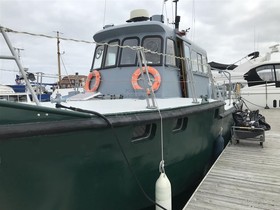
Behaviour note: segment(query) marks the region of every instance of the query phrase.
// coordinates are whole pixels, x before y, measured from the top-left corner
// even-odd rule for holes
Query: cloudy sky
[[[270,46],[280,42],[280,0],[178,0],[178,13],[181,17],[180,29],[186,29],[190,27],[190,31],[187,36],[207,51],[209,60],[224,63],[231,63],[256,50],[263,52]],[[150,15],[163,13],[170,23],[172,19],[172,0],[167,1],[163,10],[163,0],[44,0],[0,0],[0,25],[17,31],[21,31],[52,36],[56,36],[55,31],[59,31],[62,37],[91,41],[94,33],[102,29],[105,24],[123,24],[129,17],[131,9],[147,9]],[[31,73],[42,72],[50,76],[57,74],[56,40],[46,38],[15,33],[7,33],[14,47],[21,49],[20,54],[22,63]],[[79,43],[67,41],[61,41],[62,65],[62,75],[78,73],[87,75],[91,66],[94,48],[94,44]],[[0,61],[0,83],[13,83],[17,68],[13,61]],[[0,55],[7,54],[8,51],[1,35],[0,40]],[[57,78],[49,78],[48,81],[55,82]]]

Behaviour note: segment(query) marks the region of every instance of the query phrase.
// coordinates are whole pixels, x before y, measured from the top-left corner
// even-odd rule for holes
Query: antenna
[[[105,26],[106,10],[107,4],[107,0],[105,0],[104,5],[104,11],[103,22],[103,26]]]
[[[195,15],[196,17],[195,10],[195,0],[193,0],[192,4],[193,2],[192,9],[192,39],[194,42],[195,36]]]
[[[162,7],[162,15],[163,15],[165,3],[169,0],[163,0]]]
[[[175,29],[179,30],[177,29],[179,29],[180,18],[181,17],[177,15],[177,4],[179,0],[173,0],[173,1],[175,4]]]

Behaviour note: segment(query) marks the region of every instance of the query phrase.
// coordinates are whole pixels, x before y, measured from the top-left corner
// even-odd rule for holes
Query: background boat
[[[224,91],[225,95],[232,91],[232,95],[236,97],[241,97],[244,101],[249,109],[278,108],[280,108],[280,65],[280,61],[279,44],[269,47],[269,51],[260,57],[258,52],[252,53],[242,59],[246,58],[246,62],[242,63],[231,70],[229,69],[235,65],[233,64],[229,65],[223,69],[215,69],[215,67],[221,67],[223,66],[212,65],[213,72],[215,81]]]

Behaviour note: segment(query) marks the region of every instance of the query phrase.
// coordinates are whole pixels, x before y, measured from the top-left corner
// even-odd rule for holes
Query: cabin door
[[[178,59],[180,71],[180,80],[182,96],[184,97],[188,97],[187,75],[188,65],[184,60],[180,59]],[[184,44],[184,42],[182,40],[178,39],[177,42],[179,54],[178,57],[182,57],[184,58],[190,56],[188,53],[185,53]]]

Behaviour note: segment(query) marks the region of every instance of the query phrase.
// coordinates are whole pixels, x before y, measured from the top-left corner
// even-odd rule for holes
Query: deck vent
[[[149,20],[149,15],[147,10],[143,9],[135,9],[137,10],[132,10],[130,14],[130,19],[125,22],[134,22],[145,21]]]

